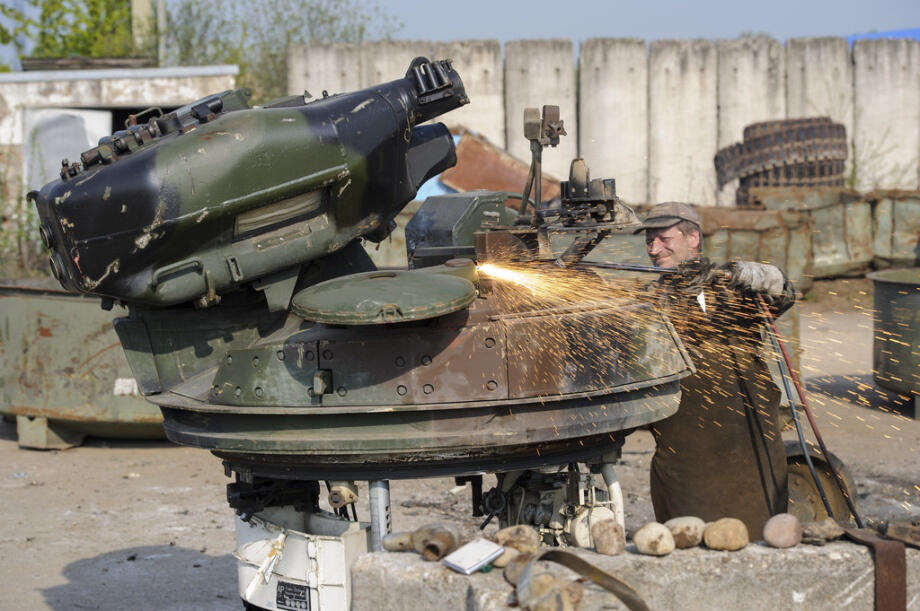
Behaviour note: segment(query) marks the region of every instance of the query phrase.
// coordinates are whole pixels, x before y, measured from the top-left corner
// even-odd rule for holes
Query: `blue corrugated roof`
[[[907,38],[920,41],[920,28],[911,28],[909,29],[893,30],[889,31],[854,34],[847,37],[848,42],[851,46],[855,40],[872,39],[901,38]]]

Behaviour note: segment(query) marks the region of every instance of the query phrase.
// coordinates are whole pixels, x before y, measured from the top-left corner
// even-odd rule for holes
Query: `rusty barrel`
[[[920,393],[920,267],[879,271],[869,275],[874,284],[874,305],[875,309],[873,361],[874,365],[874,379],[877,385],[902,394],[913,395],[915,404]]]
[[[112,325],[112,318],[126,314],[125,309],[102,310],[98,299],[75,295],[54,287],[57,283],[50,279],[0,280],[0,411],[6,418],[15,418],[20,446],[43,449],[58,449],[81,444],[85,436],[139,439],[164,437],[160,410],[141,396]]]

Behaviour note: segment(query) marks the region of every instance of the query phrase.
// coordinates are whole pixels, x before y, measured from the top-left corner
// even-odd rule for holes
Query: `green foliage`
[[[266,0],[256,3],[246,0],[225,0],[219,4],[212,0],[175,0],[169,4],[166,38],[167,57],[165,64],[196,65],[221,63],[236,64],[240,67],[239,84],[253,88],[255,102],[262,102],[286,95],[287,69],[287,49],[289,45],[332,42],[357,43],[375,39],[386,39],[403,27],[398,21],[375,4],[351,0]]]
[[[0,6],[0,13],[11,22],[12,26],[0,26],[0,44],[13,44],[21,55],[25,49],[31,49],[29,56],[41,58],[78,56],[91,58],[132,56],[142,50],[135,48],[131,25],[131,0],[38,0],[32,4],[38,8],[37,18],[5,6]]]

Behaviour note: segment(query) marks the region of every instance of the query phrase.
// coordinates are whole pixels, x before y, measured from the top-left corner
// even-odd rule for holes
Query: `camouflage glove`
[[[783,273],[776,266],[754,262],[738,261],[731,266],[731,278],[729,283],[731,287],[758,293],[762,293],[771,298],[777,298],[783,295],[785,280]]]

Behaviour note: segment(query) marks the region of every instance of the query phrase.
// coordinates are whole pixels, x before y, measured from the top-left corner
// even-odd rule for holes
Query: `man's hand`
[[[776,266],[754,262],[738,261],[731,265],[732,275],[729,283],[731,287],[764,294],[772,298],[779,298],[783,293],[785,278],[782,272]]]

